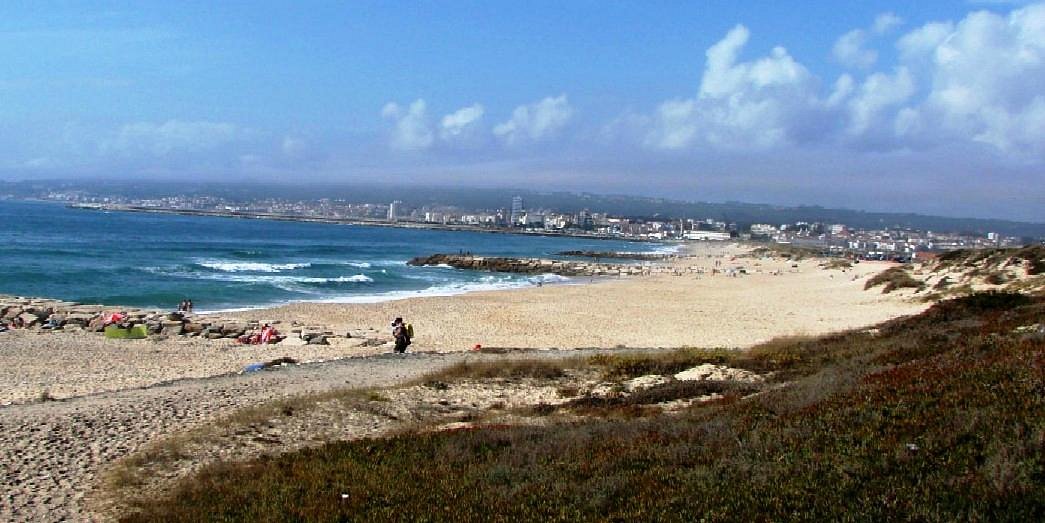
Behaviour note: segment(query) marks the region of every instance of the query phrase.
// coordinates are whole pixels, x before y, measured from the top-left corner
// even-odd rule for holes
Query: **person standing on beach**
[[[411,342],[408,329],[402,318],[403,317],[397,317],[392,323],[392,332],[395,342],[394,352],[399,353],[405,353],[406,348]]]

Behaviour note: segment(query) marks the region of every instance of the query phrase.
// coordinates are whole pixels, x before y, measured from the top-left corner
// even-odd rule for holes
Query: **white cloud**
[[[903,23],[902,19],[893,13],[887,12],[878,15],[869,29],[855,29],[844,34],[836,40],[832,48],[832,56],[839,63],[847,67],[866,70],[874,66],[878,59],[878,51],[866,47],[871,36],[879,36],[889,32]]]
[[[141,155],[162,156],[177,153],[205,151],[248,138],[252,133],[248,130],[231,123],[222,122],[170,120],[161,124],[146,122],[128,124],[121,127],[113,138],[102,142],[100,149],[104,153],[113,153],[126,156],[136,156]]]
[[[897,37],[898,64],[889,71],[871,71],[861,80],[844,73],[825,91],[818,79],[779,46],[767,56],[746,62],[737,61],[751,34],[739,25],[707,50],[705,69],[696,98],[664,101],[647,117],[628,117],[629,125],[645,130],[640,141],[650,148],[671,149],[710,147],[718,149],[753,150],[812,142],[855,148],[896,149],[947,146],[964,143],[980,143],[1017,158],[1045,159],[1045,4],[1038,4],[1007,13],[973,12],[958,22],[932,22]],[[835,46],[836,57],[845,59],[850,65],[871,68],[877,57],[863,47],[870,35],[888,31],[902,22],[889,13],[879,16],[871,27],[846,34]]]
[[[906,68],[900,67],[891,75],[883,73],[875,73],[869,76],[861,85],[858,91],[850,101],[851,117],[849,129],[850,134],[859,135],[865,133],[880,119],[891,119],[891,114],[882,115],[884,111],[902,104],[915,93],[915,86],[914,79]]]
[[[918,61],[925,59],[931,59],[935,49],[943,43],[954,31],[954,24],[949,22],[933,22],[911,31],[900,38],[896,44],[900,54],[901,60],[905,62]]]
[[[940,139],[966,139],[991,145],[1001,151],[1041,157],[1045,154],[1045,56],[1045,4],[1037,4],[1002,15],[984,11],[971,13],[957,24],[929,24],[906,35],[899,41],[902,56],[914,63],[920,56],[931,86],[924,103],[905,113],[906,123],[919,123],[906,129],[908,135],[916,129]]]
[[[745,26],[738,25],[706,52],[707,61],[697,97],[691,100],[676,100],[665,102],[658,107],[644,141],[647,146],[666,149],[679,149],[702,143],[724,148],[771,147],[796,139],[808,132],[816,132],[810,124],[820,109],[815,97],[809,95],[815,91],[815,81],[806,68],[794,60],[783,47],[775,47],[768,56],[749,62],[737,62],[737,58],[751,35]]]
[[[484,113],[484,109],[481,104],[477,103],[460,109],[443,117],[440,124],[440,137],[444,140],[452,140],[465,136],[476,129]]]
[[[868,69],[874,65],[878,58],[877,52],[864,47],[868,37],[867,32],[861,29],[857,29],[848,32],[841,36],[835,43],[832,49],[832,56],[840,63],[848,67],[863,69]]]
[[[876,34],[883,34],[888,32],[892,29],[903,24],[903,19],[891,12],[887,12],[878,15],[873,24],[871,30]]]
[[[832,92],[826,101],[826,106],[832,108],[836,107],[848,98],[853,92],[855,85],[854,79],[848,74],[842,74],[835,82]]]
[[[646,145],[667,149],[680,149],[688,146],[696,140],[700,129],[698,120],[695,100],[671,100],[663,103],[658,107],[655,117],[655,125],[645,139]]]
[[[392,121],[393,125],[390,138],[390,145],[394,148],[402,150],[411,150],[426,149],[434,143],[434,135],[426,118],[426,102],[422,99],[417,99],[406,108],[400,106],[394,102],[387,103],[383,108],[381,113],[383,117]]]
[[[513,144],[528,141],[539,141],[554,134],[568,123],[574,112],[569,103],[566,94],[555,97],[547,97],[537,102],[517,107],[509,120],[495,126],[493,130],[494,135],[508,143]]]

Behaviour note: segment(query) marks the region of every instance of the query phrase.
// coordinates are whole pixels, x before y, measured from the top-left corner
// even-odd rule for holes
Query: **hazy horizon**
[[[290,201],[326,198],[341,199],[357,203],[387,203],[386,200],[406,198],[407,205],[418,206],[434,204],[491,210],[510,207],[511,196],[522,195],[528,208],[545,208],[561,210],[560,206],[543,201],[550,196],[568,196],[577,200],[569,207],[586,208],[578,202],[590,197],[606,199],[594,210],[619,215],[651,215],[656,213],[626,213],[612,207],[610,202],[620,199],[630,199],[634,201],[660,201],[666,205],[701,206],[762,206],[773,209],[818,209],[874,215],[882,214],[899,216],[910,215],[951,220],[967,220],[987,223],[992,221],[1033,226],[1045,226],[1045,221],[1012,220],[1004,218],[966,214],[935,214],[910,211],[851,207],[804,203],[788,205],[746,200],[711,200],[689,199],[683,197],[601,192],[592,189],[576,190],[547,190],[516,187],[471,187],[456,185],[434,185],[412,186],[419,193],[405,193],[401,197],[387,193],[404,189],[404,185],[393,182],[323,182],[305,185],[282,181],[247,180],[240,182],[214,181],[189,181],[177,178],[160,178],[146,182],[117,178],[98,177],[82,179],[21,180],[14,183],[63,184],[74,184],[76,189],[88,189],[95,194],[131,194],[145,199],[149,190],[154,197],[178,194],[196,194],[209,188],[218,191],[204,194],[235,199],[266,198],[279,198]],[[479,206],[462,203],[461,199],[486,202]],[[120,183],[127,184],[108,188],[102,185],[91,186],[95,184]],[[154,188],[141,187],[143,183],[156,184]],[[773,222],[772,216],[768,216],[763,220],[754,220]],[[717,217],[715,216],[690,216],[694,218]],[[817,222],[822,219],[806,218]],[[0,195],[4,186],[0,185]]]
[[[696,202],[741,202],[1045,223],[1045,3],[993,1],[864,2],[838,10],[833,3],[782,2],[771,6],[580,1],[568,3],[351,4],[262,2],[240,5],[93,2],[89,7],[46,2],[6,3],[0,10],[0,180],[97,179],[247,183],[390,183],[425,186],[582,192],[657,197]]]

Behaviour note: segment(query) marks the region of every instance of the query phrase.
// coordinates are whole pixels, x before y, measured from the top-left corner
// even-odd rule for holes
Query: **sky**
[[[996,1],[840,2],[603,1],[241,2],[67,2],[10,0],[0,3],[0,181],[67,179],[200,180],[256,184],[329,182],[498,187],[643,195],[691,200],[810,205],[1045,222],[1045,3]]]

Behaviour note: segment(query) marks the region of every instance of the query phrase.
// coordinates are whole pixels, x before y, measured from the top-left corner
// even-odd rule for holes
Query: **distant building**
[[[398,200],[394,200],[389,206],[387,217],[388,221],[393,222],[397,222],[402,202]]]
[[[514,226],[520,223],[524,211],[523,202],[523,198],[520,196],[514,196],[511,201],[510,222],[509,226]]]
[[[585,209],[577,213],[576,217],[574,222],[577,228],[588,230],[593,228],[592,214],[586,209]]]

